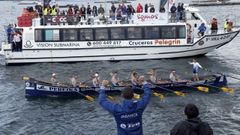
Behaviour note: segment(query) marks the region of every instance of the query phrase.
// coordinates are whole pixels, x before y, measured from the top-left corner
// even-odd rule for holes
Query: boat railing
[[[43,25],[100,25],[104,24],[105,25],[124,24],[135,24],[144,23],[149,24],[149,21],[147,22],[142,22],[136,19],[136,16],[142,15],[144,17],[149,17],[149,18],[154,16],[157,15],[160,17],[166,18],[164,19],[152,19],[154,20],[150,23],[160,24],[159,23],[165,24],[163,23],[169,23],[186,22],[185,16],[184,14],[180,21],[178,18],[177,20],[177,16],[170,13],[165,13],[167,14],[161,13],[151,13],[145,14],[147,13],[143,14],[123,15],[122,16],[118,18],[117,16],[109,16],[105,15],[97,16],[91,16],[93,15],[87,16],[87,15],[83,17],[84,16],[74,15],[46,15],[42,17],[33,18],[32,23],[33,26],[41,25],[45,26]]]

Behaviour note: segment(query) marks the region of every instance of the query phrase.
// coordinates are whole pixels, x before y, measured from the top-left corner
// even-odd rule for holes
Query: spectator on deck
[[[138,2],[137,9],[137,13],[142,13],[143,11],[143,6],[139,3]]]
[[[21,37],[22,37],[20,33],[21,32],[16,32],[15,34],[14,32],[13,41],[13,48],[12,46],[13,51],[21,51],[22,50]]]
[[[116,14],[117,20],[121,20],[122,18],[122,9],[120,3],[119,6],[117,9],[117,16]]]
[[[85,18],[83,19],[86,20],[86,9],[84,5],[82,5],[82,7],[80,9],[81,17]]]
[[[116,8],[114,4],[115,3],[112,3],[111,10],[113,13],[114,15],[116,12]]]
[[[13,28],[11,24],[9,24],[7,30],[6,31],[7,33],[8,43],[11,43],[13,39],[13,36],[14,32]]]
[[[233,22],[230,20],[228,20],[227,31],[227,32],[231,32],[233,27]]]
[[[199,26],[198,31],[199,29],[198,35],[200,36],[204,36],[205,30],[206,32],[206,28],[205,23],[203,23]]]
[[[218,28],[218,23],[216,18],[213,18],[211,22],[211,34],[217,34]]]
[[[165,9],[163,5],[161,5],[160,8],[160,13],[165,13]]]
[[[94,5],[92,11],[94,17],[98,16],[97,6]]]
[[[73,10],[71,6],[69,6],[67,13],[68,16],[72,16],[73,14]]]
[[[98,14],[100,14],[104,15],[105,11],[103,7],[102,8],[102,4],[100,4],[100,7],[98,9]]]
[[[174,2],[171,8],[170,7],[171,15],[171,20],[170,18],[171,22],[175,22],[176,20],[176,13],[177,9],[175,5],[175,4]]]
[[[145,4],[145,13],[149,12],[148,11],[148,4]]]
[[[187,104],[185,108],[184,112],[187,117],[187,119],[185,120],[183,120],[177,123],[170,132],[170,135],[213,135],[213,132],[211,128],[207,122],[204,122],[198,117],[199,113],[199,109],[193,104]]]
[[[92,13],[92,11],[90,5],[88,5],[87,10],[87,16],[90,17]]]
[[[182,11],[181,4],[182,3],[178,3],[176,16],[177,22],[179,22],[181,15],[181,11],[182,13],[181,9]]]

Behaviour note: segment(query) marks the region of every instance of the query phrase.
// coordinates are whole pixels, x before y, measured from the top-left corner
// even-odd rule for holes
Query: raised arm
[[[144,92],[144,94],[142,98],[138,103],[138,108],[140,108],[145,109],[150,100],[151,96],[151,92],[149,84],[148,84],[145,82],[143,86]]]
[[[106,93],[105,95],[105,90],[101,88],[99,94],[98,101],[99,99],[99,104],[106,110],[113,114],[115,112],[119,110],[120,110],[120,106],[117,104],[111,102],[107,100]]]

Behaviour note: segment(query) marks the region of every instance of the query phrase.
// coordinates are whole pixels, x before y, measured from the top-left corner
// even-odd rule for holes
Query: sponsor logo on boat
[[[155,40],[154,44],[155,42],[155,45],[180,45],[181,44],[181,40],[173,39],[165,40],[167,39],[164,39],[160,40]]]
[[[43,48],[50,47],[48,48],[55,47],[80,47],[80,43],[37,43],[37,47],[45,47]]]
[[[27,41],[26,42],[24,46],[26,48],[32,48],[33,46],[29,40]]]
[[[129,41],[129,45],[152,45],[153,43],[153,41]]]
[[[227,39],[231,37],[231,34],[226,35],[218,36],[208,37],[206,38],[206,42],[211,41],[215,41]]]
[[[157,20],[158,18],[158,14],[148,15],[142,15],[138,14],[137,17],[137,19],[141,20],[143,22],[146,20]]]

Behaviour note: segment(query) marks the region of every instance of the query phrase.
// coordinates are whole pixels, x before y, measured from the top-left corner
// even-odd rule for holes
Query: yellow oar
[[[187,95],[185,93],[178,91],[174,91],[175,94],[179,96],[185,97]]]
[[[178,96],[186,97],[185,96],[187,95],[185,93],[178,91],[176,91],[169,89],[156,85],[155,86],[163,90],[174,93],[175,94]]]
[[[209,92],[209,88],[207,87],[199,86],[195,88],[197,89],[197,90],[208,93]]]
[[[164,98],[164,95],[153,91],[153,95],[159,97],[161,99],[159,100],[164,100],[165,96]]]
[[[76,91],[76,92],[84,97],[89,101],[93,102],[94,100],[94,98],[88,95],[86,95],[78,91]]]
[[[134,98],[136,99],[140,99],[141,98],[140,94],[138,94],[134,93]]]
[[[236,93],[235,92],[233,88],[223,87],[219,88],[224,92],[232,94]]]

